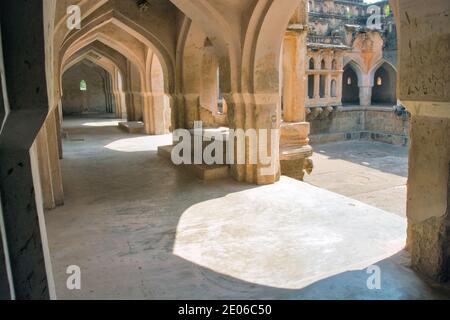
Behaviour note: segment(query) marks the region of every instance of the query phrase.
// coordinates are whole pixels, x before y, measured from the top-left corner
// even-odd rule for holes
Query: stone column
[[[144,99],[143,108],[143,115],[144,129],[146,134],[150,135],[154,135],[155,133],[155,122],[153,104],[153,96],[151,92],[145,92],[144,94],[143,101]]]
[[[331,97],[331,77],[330,73],[327,73],[325,76],[325,98],[328,99]]]
[[[450,277],[450,259],[449,255],[450,239],[450,103],[425,102],[421,101],[404,101],[405,105],[412,114],[410,129],[411,134],[410,143],[407,200],[408,236],[407,246],[410,250],[414,268],[434,279],[441,282],[447,281]]]
[[[48,154],[50,166],[50,170],[52,182],[52,188],[55,206],[60,206],[64,204],[64,193],[63,188],[62,179],[58,149],[58,135],[56,121],[56,109],[53,109],[49,114],[45,123],[46,130],[48,143]]]
[[[114,93],[115,107],[115,113],[114,111],[115,116],[117,119],[121,119],[122,117],[122,103],[121,94],[117,89],[117,88],[112,89],[114,90],[113,95]]]
[[[208,40],[204,48],[203,52],[203,56],[201,70],[202,83],[200,97],[200,106],[214,113],[218,113],[218,81],[217,76],[218,64],[214,49],[214,48]]]
[[[337,81],[336,85],[337,85],[336,91],[337,95],[336,100],[340,103],[338,104],[342,104],[342,100],[343,80],[344,82],[343,75],[344,71],[343,70],[343,56],[339,54],[338,53],[335,57],[336,61],[337,75]]]
[[[247,125],[253,126],[252,122],[246,120],[247,115],[253,120],[253,114],[252,110],[248,110],[248,113],[246,114],[246,107],[244,102],[244,98],[242,93],[223,93],[223,98],[226,102],[228,110],[228,113],[227,113],[230,129],[241,129],[245,130]],[[254,171],[252,166],[248,166],[245,164],[237,163],[237,162],[233,165],[231,165],[231,173],[232,177],[238,181],[242,182],[246,181],[252,184],[254,177]],[[236,148],[234,153],[236,155]],[[248,151],[246,148],[246,153]]]
[[[301,122],[305,120],[305,98],[307,94],[306,87],[307,83],[305,79],[306,75],[306,63],[304,59],[306,56],[306,47],[305,45],[307,32],[302,29],[291,29],[285,33],[283,45],[283,103],[284,111],[283,120],[287,122]]]
[[[159,135],[166,134],[170,132],[171,123],[170,104],[171,97],[161,92],[159,93],[153,93],[152,97],[153,99],[153,105],[154,127],[154,134]]]
[[[339,104],[342,104],[342,96],[343,78],[343,72],[340,71],[338,77],[337,76],[336,87],[337,85],[336,92],[336,100],[339,101]]]
[[[127,91],[124,93],[125,97],[126,105],[126,109],[127,121],[133,121],[135,120],[134,105],[134,101],[132,92]]]
[[[281,110],[279,104],[280,97],[278,92],[271,94],[251,94],[243,95],[245,104],[245,128],[250,129],[257,129],[258,135],[258,145],[254,146],[248,144],[248,154],[253,151],[257,152],[258,158],[256,165],[250,163],[246,165],[247,177],[246,182],[255,183],[259,185],[270,184],[274,183],[279,180],[281,173],[279,151],[280,136],[276,137],[275,142],[272,138],[272,133],[276,132],[280,135]],[[260,158],[261,152],[271,158],[271,165],[263,164]],[[262,146],[259,142],[262,138],[263,133],[268,135],[266,137],[267,145]],[[259,129],[266,129],[265,133]]]
[[[184,95],[180,93],[179,93],[172,95],[171,103],[172,103],[171,107],[172,117],[172,130],[183,128],[185,128],[185,102]]]
[[[319,74],[315,72],[314,75],[314,100],[319,101],[320,99],[320,74]]]
[[[105,75],[104,79],[105,89],[106,98],[107,110],[108,113],[113,113],[114,107],[114,98],[113,91],[111,86],[112,82],[110,74],[106,71],[105,71],[104,75]]]
[[[62,126],[61,128],[62,120],[62,104],[61,99],[59,99],[57,108],[55,111],[56,123],[57,137],[58,143],[59,159],[62,160],[64,155],[63,156],[62,136]]]
[[[118,119],[122,119],[122,112],[124,107],[122,97],[122,93],[119,87],[119,71],[115,66],[114,71],[114,73],[112,79],[112,86],[115,103],[115,117]]]
[[[372,86],[360,86],[359,89],[360,105],[363,106],[369,106],[371,105],[372,91]]]
[[[127,76],[127,85],[126,100],[128,121],[139,121],[143,117],[144,95],[144,90],[142,89],[144,85],[141,80],[140,76],[140,72],[135,65],[128,61]]]
[[[47,131],[45,126],[43,126],[37,137],[36,144],[39,166],[40,180],[42,192],[43,200],[43,204],[45,209],[52,209],[56,207],[53,191],[52,181],[51,174],[51,167],[49,157],[49,153]]]
[[[185,117],[184,122],[184,127],[188,129],[192,129],[194,126],[194,122],[200,120],[199,109],[199,103],[200,95],[198,94],[187,94],[185,95],[184,96],[184,107],[185,105],[184,114]]]
[[[283,49],[283,77],[284,81],[283,86],[284,111],[283,120],[280,130],[280,165],[281,174],[301,180],[303,179],[305,167],[308,161],[307,159],[312,153],[312,148],[308,147],[309,139],[310,125],[305,120],[306,115],[305,108],[307,93],[307,77],[306,73],[307,63],[304,59],[307,55],[306,41],[307,33],[302,24],[290,24],[284,38]]]
[[[391,2],[399,34],[399,80],[398,85],[399,99],[411,114],[409,166],[407,196],[408,239],[407,246],[412,256],[412,267],[432,279],[444,282],[450,279],[450,194],[449,189],[450,167],[450,84],[448,80],[448,64],[450,53],[442,44],[449,42],[450,21],[444,12],[449,8],[449,2],[445,0],[435,0],[431,5],[419,0],[399,0]],[[412,16],[414,23],[410,23]],[[408,15],[402,14],[407,11]]]

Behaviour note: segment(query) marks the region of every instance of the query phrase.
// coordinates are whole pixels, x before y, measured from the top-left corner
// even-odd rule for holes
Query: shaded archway
[[[376,71],[374,75],[374,84],[372,94],[372,104],[386,104],[393,105],[397,102],[396,85],[396,72],[392,66],[388,63],[384,62]]]
[[[358,77],[356,72],[355,72],[354,68],[351,64],[347,64],[344,68],[343,78],[342,99],[342,104],[354,104],[359,105],[360,102],[359,95]]]
[[[111,76],[106,70],[90,61],[86,59],[68,69],[62,76],[62,109],[63,115],[101,114],[110,114],[114,112],[115,106],[114,98],[112,94],[112,83]]]
[[[129,121],[143,121],[145,126],[145,133],[150,134],[167,133],[171,126],[165,119],[155,119],[154,114],[151,87],[151,63],[153,56],[157,57],[162,69],[163,89],[167,105],[172,103],[171,96],[174,86],[174,80],[172,60],[173,56],[167,51],[166,42],[159,41],[152,31],[156,24],[141,22],[150,29],[139,28],[125,15],[115,14],[108,11],[106,7],[93,13],[80,31],[70,34],[64,42],[60,54],[60,60],[62,65],[76,52],[90,46],[95,43],[99,43],[104,47],[108,47],[108,50],[117,52],[127,60],[125,69],[121,70],[122,86],[125,91],[125,100],[120,96],[116,100],[120,102],[118,116]],[[121,11],[126,10],[126,6],[119,2],[114,4],[115,10]],[[164,122],[164,130],[155,130],[158,121]],[[114,87],[120,87],[118,76],[114,76]],[[161,6],[162,10],[167,6],[174,8],[169,2]],[[141,15],[132,17],[141,19]],[[125,103],[126,107],[122,108]]]
[[[87,59],[105,69],[111,76],[113,93],[115,102],[115,109],[116,117],[118,118],[127,119],[127,110],[125,98],[125,94],[128,90],[123,80],[127,73],[127,58],[117,51],[109,47],[98,41],[97,41],[79,50],[69,58],[63,67],[61,74],[63,74],[70,68],[81,61]]]

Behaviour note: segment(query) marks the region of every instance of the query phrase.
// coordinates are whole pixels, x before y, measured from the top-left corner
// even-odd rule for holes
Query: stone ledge
[[[206,181],[216,180],[226,178],[230,176],[229,167],[228,165],[217,165],[195,164],[187,164],[185,165],[181,165],[176,167],[181,167],[186,169],[193,173],[200,179]],[[158,155],[163,158],[168,159],[172,165],[171,154],[174,147],[173,145],[168,145],[166,146],[162,146],[158,147]]]
[[[131,122],[120,122],[118,127],[124,130],[130,134],[143,134],[144,132],[144,123],[139,121],[135,121]]]
[[[395,145],[401,145],[405,146],[409,144],[409,138],[404,135],[394,134],[381,132],[365,131],[356,131],[352,132],[342,132],[336,133],[322,134],[310,135],[310,144],[317,144],[333,142],[341,141],[358,140],[369,140],[382,142]]]

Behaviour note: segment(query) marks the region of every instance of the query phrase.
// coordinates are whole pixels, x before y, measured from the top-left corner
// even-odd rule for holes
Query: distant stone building
[[[396,81],[396,66],[397,46],[396,27],[391,9],[387,0],[369,4],[361,0],[309,0],[309,20],[307,42],[307,92],[306,107],[307,119],[311,124],[312,142],[321,142],[368,137],[392,143],[406,144],[408,124],[404,117],[395,116],[391,109],[397,104]]]

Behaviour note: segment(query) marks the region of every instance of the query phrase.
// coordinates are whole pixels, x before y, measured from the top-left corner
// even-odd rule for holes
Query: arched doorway
[[[62,101],[62,110],[64,115],[101,114],[110,114],[114,112],[115,108],[115,103],[112,91],[112,83],[110,74],[106,70],[99,66],[88,60],[83,60],[70,68],[63,74],[62,81],[63,94]]]
[[[396,85],[396,72],[393,67],[389,64],[385,62],[378,68],[374,75],[374,83],[372,95],[372,104],[375,105],[393,105],[397,102]]]
[[[354,104],[359,105],[360,102],[359,97],[359,93],[358,78],[357,74],[351,65],[352,64],[347,64],[344,69],[343,77],[343,81],[342,100],[343,104]]]

